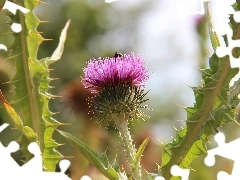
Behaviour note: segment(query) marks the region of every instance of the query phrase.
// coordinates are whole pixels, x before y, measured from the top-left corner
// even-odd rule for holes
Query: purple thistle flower
[[[143,115],[143,112],[139,109],[146,108],[140,104],[144,103],[148,99],[144,99],[146,94],[142,88],[146,85],[144,83],[148,76],[148,72],[144,65],[144,60],[138,55],[132,54],[125,54],[122,56],[116,56],[119,54],[115,54],[115,57],[107,58],[102,58],[91,60],[87,63],[87,67],[83,69],[85,77],[82,80],[84,87],[91,90],[92,92],[96,93],[94,97],[90,100],[90,106],[93,110],[91,113],[98,117],[101,122],[108,122],[112,120],[115,121],[112,117],[113,114],[123,114],[128,119],[135,119]]]
[[[83,69],[85,76],[85,77],[82,81],[85,87],[86,88],[90,89],[93,91],[100,91],[103,87],[111,85],[127,84],[131,84],[133,86],[137,87],[144,86],[144,82],[148,77],[148,72],[146,68],[144,66],[144,62],[142,58],[138,55],[133,54],[125,54],[121,57],[116,57],[118,58],[113,57],[109,58],[99,58],[98,60],[94,59],[89,61],[86,68]]]

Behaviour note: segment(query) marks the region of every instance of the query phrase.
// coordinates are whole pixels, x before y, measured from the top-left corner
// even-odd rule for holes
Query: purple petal
[[[93,90],[97,91],[104,87],[105,86],[117,84],[122,83],[128,83],[133,85],[134,86],[144,86],[144,82],[148,77],[148,72],[146,68],[145,67],[144,60],[138,55],[136,55],[133,53],[129,54],[125,54],[120,58],[121,57],[103,58],[104,59],[99,58],[98,60],[94,59],[89,61],[86,68],[83,69],[83,70],[85,77],[82,81],[85,87]]]

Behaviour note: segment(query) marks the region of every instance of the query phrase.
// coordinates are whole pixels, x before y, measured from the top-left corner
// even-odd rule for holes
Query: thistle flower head
[[[83,84],[86,88],[91,90],[96,95],[90,101],[90,106],[92,107],[94,115],[98,116],[100,122],[107,122],[112,120],[113,114],[119,114],[123,113],[126,117],[131,118],[143,115],[139,108],[143,107],[141,104],[146,101],[145,96],[146,94],[143,89],[145,80],[147,80],[148,76],[148,72],[144,65],[144,61],[139,55],[131,54],[125,54],[120,57],[120,56],[108,58],[102,58],[91,60],[87,63],[87,67],[83,69],[84,74],[85,76],[82,80]]]
[[[85,77],[82,81],[85,87],[90,89],[93,91],[99,91],[106,86],[112,85],[125,84],[130,84],[136,87],[143,86],[145,81],[148,77],[147,69],[144,66],[144,62],[142,58],[138,55],[136,55],[132,53],[133,54],[126,55],[128,54],[124,54],[122,57],[102,58],[104,59],[99,58],[98,60],[94,59],[89,61],[86,68],[83,70],[85,75]]]

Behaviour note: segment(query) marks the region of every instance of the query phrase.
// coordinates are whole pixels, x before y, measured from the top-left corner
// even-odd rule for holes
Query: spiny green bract
[[[141,105],[149,99],[145,99],[145,95],[148,93],[144,93],[144,90],[139,87],[135,87],[131,85],[127,84],[121,84],[123,85],[118,85],[108,86],[104,87],[100,92],[90,99],[89,98],[90,104],[90,106],[92,106],[93,111],[89,113],[92,113],[98,117],[100,123],[103,123],[107,125],[109,121],[113,120],[111,116],[113,114],[121,114],[121,113],[129,115],[130,119],[136,119],[140,117],[144,116],[144,114],[141,110],[141,108],[145,108],[147,107]]]

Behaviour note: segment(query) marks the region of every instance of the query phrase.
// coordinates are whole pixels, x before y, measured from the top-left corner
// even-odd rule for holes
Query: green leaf
[[[120,177],[118,177],[118,172],[109,164],[108,159],[105,152],[103,153],[99,153],[96,151],[92,149],[84,143],[75,137],[70,134],[69,133],[58,130],[57,130],[62,136],[66,138],[68,142],[72,145],[83,155],[87,158],[90,163],[94,166],[104,175],[108,178],[112,180],[116,180]],[[114,165],[116,168],[115,162]]]
[[[52,60],[56,60],[55,61],[60,59],[62,55],[64,49],[64,45],[66,40],[67,35],[67,31],[70,25],[71,20],[68,20],[68,21],[65,26],[61,33],[59,41],[59,43],[56,49],[52,55],[50,59]]]
[[[218,132],[218,128],[227,123],[235,121],[235,112],[239,102],[238,96],[240,93],[240,80],[236,81],[233,86],[229,87],[229,84],[233,77],[239,72],[239,68],[231,68],[229,57],[219,58],[215,54],[209,59],[210,68],[202,70],[202,86],[193,89],[196,101],[193,107],[186,107],[187,115],[186,126],[182,130],[178,130],[176,137],[173,142],[165,145],[164,151],[162,157],[161,171],[166,180],[169,179],[179,179],[179,177],[172,177],[170,173],[170,168],[176,164],[183,168],[190,168],[191,162],[198,156],[206,154],[207,150],[205,144],[208,140],[209,135],[214,135]],[[210,13],[208,11],[208,17],[210,36],[215,51],[220,44],[217,35],[212,25]],[[231,16],[230,19],[230,26],[233,30],[233,39],[235,40],[240,38],[239,33],[239,23],[236,23]],[[233,55],[239,56],[239,49],[233,49]],[[238,9],[239,5],[235,3],[234,7]]]
[[[19,129],[23,134],[29,141],[33,141],[36,142],[37,140],[37,136],[34,132],[30,127],[26,126],[23,125],[23,121],[22,120],[17,113],[6,100],[3,95],[0,89],[0,100],[2,101],[3,105],[7,112],[9,116],[10,116],[14,123],[17,129]]]
[[[147,144],[149,139],[149,137],[145,139],[140,146],[133,161],[132,166],[132,171],[136,171],[135,170],[137,166],[140,161],[140,159]]]
[[[10,26],[11,20],[11,18],[7,15],[7,11],[0,10],[0,44],[4,45],[7,49],[4,50],[8,50],[13,43],[14,43],[14,39],[15,39],[13,35],[11,34],[13,34]],[[7,52],[1,52],[1,54],[3,57],[7,56],[8,53],[9,55],[9,51]],[[3,49],[3,47],[0,48]],[[3,51],[2,49],[1,51]]]
[[[10,14],[9,16],[0,16],[0,22],[7,22],[6,26],[0,26],[0,34],[9,29],[9,24],[16,22],[21,24],[23,30],[19,33],[12,33],[14,36],[14,43],[11,47],[11,52],[10,56],[12,56],[16,67],[16,73],[11,83],[15,86],[15,97],[14,95],[12,106],[18,114],[21,120],[21,125],[18,124],[20,121],[14,121],[15,125],[24,135],[20,138],[19,137],[21,149],[23,151],[25,158],[24,160],[29,160],[32,156],[26,149],[29,143],[38,139],[38,143],[42,152],[44,168],[50,171],[55,171],[55,165],[62,159],[62,155],[55,149],[60,145],[52,139],[54,129],[62,124],[53,118],[54,113],[49,110],[49,100],[55,96],[49,93],[51,79],[49,75],[49,65],[59,59],[62,55],[68,27],[70,22],[68,22],[61,35],[58,47],[53,54],[53,58],[45,58],[39,61],[37,58],[37,54],[39,46],[44,40],[44,39],[37,30],[38,25],[40,24],[40,20],[34,14],[33,9],[41,2],[38,0],[26,0],[22,1],[18,1],[18,5],[26,8],[31,11],[23,15],[19,10],[16,15]],[[33,132],[38,136],[34,139],[28,138]],[[9,40],[8,46],[11,46],[11,37],[4,36]]]
[[[196,101],[194,107],[190,107],[186,108],[187,114],[186,126],[182,130],[178,130],[174,141],[165,145],[162,157],[161,171],[165,179],[180,179],[177,177],[172,177],[170,171],[171,167],[175,164],[182,168],[190,168],[191,162],[198,156],[206,154],[207,152],[205,144],[208,140],[208,136],[216,134],[218,131],[217,129],[224,124],[234,121],[234,111],[238,103],[236,103],[235,95],[230,97],[229,96],[229,84],[231,79],[237,74],[239,70],[238,68],[232,69],[230,66],[229,57],[219,58],[214,54],[210,59],[210,69],[202,70],[203,76],[202,80],[203,84],[199,87],[193,89]]]

